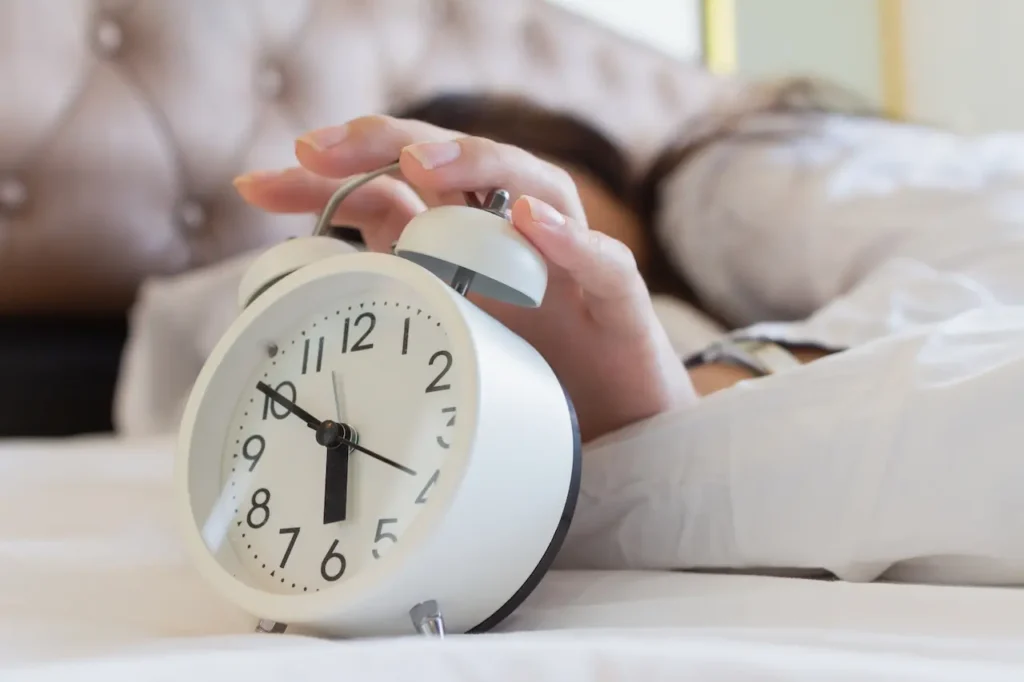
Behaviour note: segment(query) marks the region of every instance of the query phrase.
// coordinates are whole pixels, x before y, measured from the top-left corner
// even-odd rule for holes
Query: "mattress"
[[[972,680],[1024,680],[1024,590],[846,583],[773,577],[657,572],[553,572],[497,633],[432,640],[414,637],[392,640],[326,641],[300,635],[253,634],[254,620],[213,593],[190,568],[175,533],[170,506],[172,456],[170,439],[121,439],[97,436],[49,440],[0,441],[0,680],[244,680],[248,682],[340,679],[377,680],[518,680],[570,682],[632,680]]]

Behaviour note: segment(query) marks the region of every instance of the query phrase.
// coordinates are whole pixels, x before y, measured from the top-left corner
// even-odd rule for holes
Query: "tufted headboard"
[[[109,429],[111,398],[126,330],[125,315],[143,278],[178,273],[311,229],[311,216],[272,216],[249,208],[235,196],[230,180],[244,170],[293,164],[293,139],[308,129],[390,109],[409,100],[447,90],[513,92],[586,116],[624,144],[639,164],[685,120],[703,109],[720,84],[696,65],[683,65],[540,0],[0,0],[0,436],[71,433]]]
[[[309,228],[308,218],[264,215],[244,206],[231,191],[230,178],[249,168],[291,164],[293,139],[309,128],[386,110],[403,101],[445,89],[485,89],[525,93],[545,103],[583,113],[625,143],[638,159],[649,152],[699,104],[712,79],[696,67],[679,64],[539,0],[3,0],[0,4],[0,313],[120,312],[127,308],[141,279],[149,275],[180,272]]]

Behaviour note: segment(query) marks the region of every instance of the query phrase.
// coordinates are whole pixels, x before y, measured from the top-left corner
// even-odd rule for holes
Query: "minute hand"
[[[315,431],[320,429],[321,425],[325,423],[318,420],[309,413],[299,407],[263,382],[258,382],[257,386],[259,390],[303,420],[309,427]],[[345,445],[352,449],[356,450],[410,475],[417,475],[415,471],[395,461],[378,454],[350,440],[337,436],[336,439],[338,444]]]
[[[397,462],[376,453],[354,442],[339,436],[337,439],[340,444],[345,445],[353,449],[365,454],[407,474],[415,476],[417,475],[416,471]]]

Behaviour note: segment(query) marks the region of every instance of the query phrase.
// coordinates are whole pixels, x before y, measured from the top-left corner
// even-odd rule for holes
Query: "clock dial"
[[[224,536],[237,559],[234,575],[248,584],[270,592],[297,593],[322,591],[381,561],[403,539],[403,533],[430,502],[439,480],[453,472],[445,464],[455,444],[459,366],[441,322],[412,295],[379,297],[364,293],[339,300],[333,309],[311,317],[267,344],[265,359],[246,386],[240,387],[240,400],[232,418],[222,456],[223,503],[231,520]]]

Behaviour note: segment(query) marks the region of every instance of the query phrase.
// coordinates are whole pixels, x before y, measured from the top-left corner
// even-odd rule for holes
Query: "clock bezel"
[[[392,255],[372,253],[348,253],[327,257],[281,279],[243,310],[214,348],[196,380],[184,411],[179,439],[175,478],[179,520],[184,529],[186,548],[203,575],[220,591],[258,616],[286,622],[309,622],[328,618],[346,603],[384,583],[413,557],[447,513],[475,444],[480,382],[472,335],[450,292],[440,280],[420,266]],[[428,505],[420,511],[403,534],[402,542],[389,549],[371,571],[363,570],[315,593],[280,593],[262,589],[233,574],[206,543],[201,522],[202,513],[193,503],[197,471],[216,475],[217,484],[206,483],[217,490],[207,504],[212,509],[220,490],[220,467],[231,418],[239,399],[239,387],[265,359],[265,345],[306,318],[331,309],[341,290],[347,295],[374,288],[374,277],[383,282],[399,282],[422,301],[441,322],[451,350],[459,360],[458,376],[453,384],[461,415],[455,426],[453,449],[446,453],[445,475],[440,479]],[[225,537],[226,553],[234,552]]]

